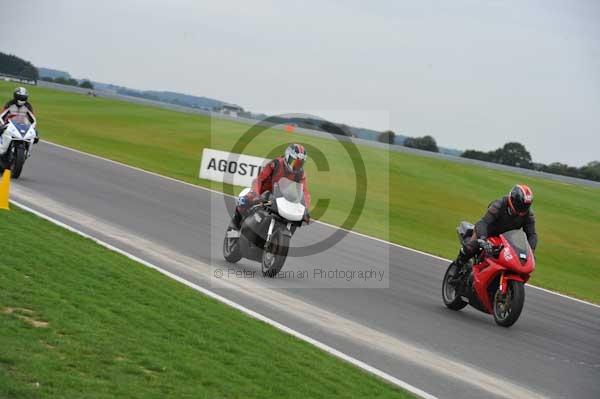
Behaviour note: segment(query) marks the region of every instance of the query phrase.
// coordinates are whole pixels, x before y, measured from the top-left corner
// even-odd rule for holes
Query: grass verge
[[[103,247],[19,209],[0,211],[0,229],[3,237],[10,237],[10,245],[3,245],[0,266],[0,398],[165,398],[322,398],[339,397],[408,398],[412,396],[362,371],[270,326],[249,317]]]
[[[288,133],[271,128],[248,145],[246,153],[265,157],[274,148],[293,141],[301,142],[321,151],[328,158],[330,170],[317,172],[314,162],[307,166],[314,203],[320,198],[331,200],[328,209],[313,211],[324,221],[340,226],[350,212],[361,213],[353,230],[448,258],[456,256],[458,246],[454,227],[462,220],[477,221],[490,201],[503,195],[518,181],[531,185],[536,194],[535,208],[540,239],[536,268],[531,283],[595,302],[600,304],[600,247],[598,243],[600,232],[600,189],[591,188],[447,161],[359,146],[359,150],[365,164],[368,187],[367,201],[363,210],[352,209],[352,200],[356,191],[354,170],[351,161],[340,144],[334,141]],[[32,100],[37,110],[41,128],[45,139],[195,184],[218,189],[223,187],[197,177],[200,157],[203,147],[229,151],[248,129],[247,125],[122,102],[32,87]],[[8,97],[13,85],[0,82],[0,96]],[[24,170],[26,174],[35,174],[35,170]]]

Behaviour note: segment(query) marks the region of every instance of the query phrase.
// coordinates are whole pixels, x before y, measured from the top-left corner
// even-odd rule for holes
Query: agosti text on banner
[[[220,182],[227,182],[238,186],[247,187],[251,186],[252,180],[256,178],[262,168],[269,160],[264,158],[240,154],[205,148],[202,154],[199,177],[205,179]]]

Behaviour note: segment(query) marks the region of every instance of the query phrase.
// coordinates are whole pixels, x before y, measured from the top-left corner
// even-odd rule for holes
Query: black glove
[[[268,202],[270,200],[271,196],[271,192],[270,191],[266,191],[261,194],[261,198],[262,202]]]
[[[486,255],[491,256],[492,256],[493,252],[493,248],[492,246],[487,240],[483,239],[478,239],[478,243],[480,248],[484,251],[485,251]]]
[[[309,224],[310,222],[310,215],[308,211],[305,211],[305,214],[303,220],[306,224]]]

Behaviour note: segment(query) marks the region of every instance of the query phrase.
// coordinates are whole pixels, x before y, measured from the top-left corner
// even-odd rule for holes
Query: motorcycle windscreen
[[[17,125],[26,126],[27,128],[31,125],[31,121],[27,115],[21,114],[14,114],[9,116],[9,120],[14,124]]]
[[[31,125],[31,121],[28,116],[29,115],[21,114],[14,114],[9,116],[9,120],[13,122],[15,124],[20,124],[28,126]]]
[[[529,244],[526,235],[521,229],[508,231],[502,234],[508,243],[513,247],[515,251],[518,255],[521,260],[526,260],[528,255],[529,249]]]
[[[16,114],[10,117],[10,120],[15,127],[21,134],[21,135],[25,135],[28,131],[30,126],[31,126],[31,120],[30,122],[28,115]]]
[[[304,216],[305,209],[304,202],[304,195],[303,186],[301,183],[295,182],[286,178],[282,178],[275,184],[274,191],[274,195],[277,206],[277,210],[280,215],[290,221],[300,221]]]
[[[291,180],[284,177],[279,180],[275,185],[274,193],[276,197],[283,197],[288,201],[292,203],[304,203],[304,193],[302,184]]]

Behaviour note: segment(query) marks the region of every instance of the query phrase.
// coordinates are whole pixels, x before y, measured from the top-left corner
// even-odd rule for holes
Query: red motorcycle
[[[468,304],[483,312],[493,315],[496,323],[505,327],[509,327],[515,323],[521,314],[525,298],[524,284],[527,282],[535,268],[535,259],[525,234],[522,230],[511,230],[497,237],[491,237],[486,240],[491,244],[490,252],[482,251],[472,261],[472,273],[468,273],[468,268],[460,268],[454,262],[448,267],[443,280],[442,293],[444,304],[452,310],[460,310]],[[473,223],[462,222],[457,229],[459,240],[462,244],[473,235],[474,229]]]

